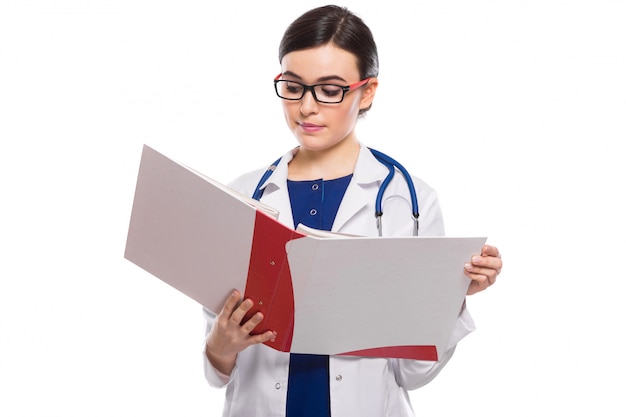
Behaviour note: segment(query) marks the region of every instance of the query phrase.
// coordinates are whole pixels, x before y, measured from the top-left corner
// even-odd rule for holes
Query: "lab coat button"
[[[279,390],[281,388],[281,384],[280,383],[276,383],[275,385],[275,389]]]
[[[342,375],[337,375],[335,379],[339,382],[340,381],[342,381]]]

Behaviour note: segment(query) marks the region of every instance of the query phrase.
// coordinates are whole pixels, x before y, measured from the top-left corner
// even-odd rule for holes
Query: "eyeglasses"
[[[371,79],[368,78],[353,84],[345,86],[334,84],[324,84],[306,85],[299,82],[288,80],[281,80],[282,72],[274,80],[275,89],[278,97],[287,100],[298,100],[302,99],[307,91],[311,91],[314,99],[319,103],[334,104],[342,102],[346,93],[356,89],[366,84]]]

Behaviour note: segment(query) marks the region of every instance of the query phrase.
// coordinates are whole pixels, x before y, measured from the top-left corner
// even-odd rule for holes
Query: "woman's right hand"
[[[262,313],[258,312],[242,324],[243,318],[253,305],[253,301],[249,299],[241,301],[241,294],[235,290],[228,298],[221,311],[216,318],[207,338],[205,350],[208,359],[216,370],[226,375],[230,375],[234,367],[238,353],[254,344],[264,343],[275,338],[276,334],[270,330],[258,335],[250,335],[263,318]]]

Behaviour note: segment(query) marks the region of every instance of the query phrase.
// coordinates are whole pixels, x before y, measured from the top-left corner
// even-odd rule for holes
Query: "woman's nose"
[[[316,113],[318,110],[318,104],[313,95],[313,91],[307,90],[301,100],[301,113],[305,115],[310,114]]]

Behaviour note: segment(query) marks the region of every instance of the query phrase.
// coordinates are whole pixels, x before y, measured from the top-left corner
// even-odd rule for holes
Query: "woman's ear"
[[[359,109],[365,109],[369,108],[372,104],[376,91],[378,84],[378,80],[376,77],[372,77],[368,82],[363,88],[363,93],[361,97],[360,105]]]

